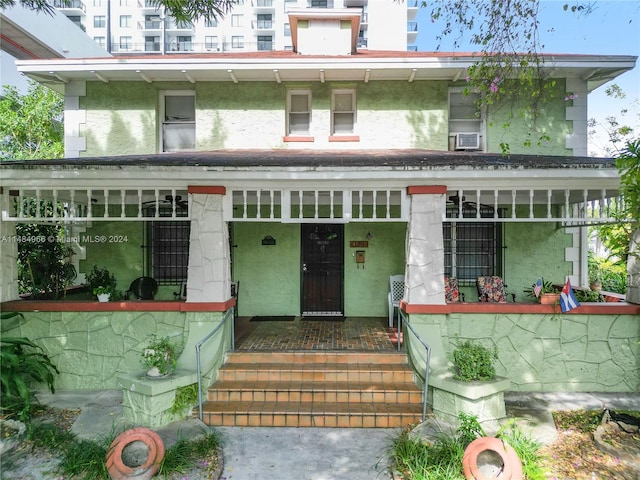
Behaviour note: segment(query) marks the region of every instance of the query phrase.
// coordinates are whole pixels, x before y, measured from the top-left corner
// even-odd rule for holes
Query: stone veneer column
[[[230,255],[228,229],[223,217],[223,199],[225,192],[224,187],[188,187],[191,199],[191,222],[187,292],[187,302],[223,302],[228,300],[231,296],[230,263]]]
[[[16,241],[16,232],[15,223],[0,220],[0,302],[18,299],[18,272],[17,267],[18,245]],[[11,201],[7,188],[0,193],[0,213],[9,210]]]
[[[410,215],[406,241],[407,263],[405,277],[405,301],[412,305],[445,304],[444,287],[444,250],[442,218],[446,207],[446,186],[425,186],[423,187],[409,187],[408,192],[411,196]]]

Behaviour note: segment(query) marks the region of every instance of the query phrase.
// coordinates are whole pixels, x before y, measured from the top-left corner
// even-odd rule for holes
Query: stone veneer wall
[[[497,346],[498,358],[496,366],[497,374],[511,379],[511,391],[640,392],[640,322],[638,316],[633,314],[609,315],[490,313],[453,313],[436,315],[412,314],[409,320],[412,326],[429,345],[433,342],[431,362],[438,369],[445,368],[450,355],[458,341],[475,340],[489,347]],[[425,350],[409,337],[411,357],[418,373],[424,372]],[[434,341],[434,332],[439,332],[440,338]]]

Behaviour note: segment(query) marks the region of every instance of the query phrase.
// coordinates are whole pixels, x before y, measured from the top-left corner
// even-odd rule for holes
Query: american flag
[[[536,297],[539,297],[543,284],[543,282],[542,278],[539,278],[536,282],[534,286],[534,293]]]

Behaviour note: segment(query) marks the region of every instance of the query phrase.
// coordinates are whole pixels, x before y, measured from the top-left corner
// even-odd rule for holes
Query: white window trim
[[[357,104],[356,89],[336,89],[331,91],[331,123],[330,130],[332,136],[351,135],[356,134],[357,126]],[[352,108],[351,112],[353,113],[353,125],[352,132],[347,133],[345,132],[341,132],[337,133],[335,130],[334,120],[336,111],[335,110],[335,97],[339,94],[351,94],[352,98]],[[337,112],[340,113],[348,113],[346,112]]]
[[[311,90],[307,89],[292,89],[287,91],[286,118],[286,135],[291,136],[310,135],[311,130],[312,116],[312,95]],[[308,127],[307,131],[303,133],[299,132],[291,132],[290,117],[292,113],[291,98],[294,95],[306,95],[308,98],[308,103],[309,107],[308,114],[309,118],[308,123]],[[297,113],[303,113],[301,112],[294,112]]]
[[[191,96],[195,97],[195,90],[161,90],[159,93],[158,125],[158,140],[157,151],[161,153],[165,153],[163,149],[164,142],[163,135],[163,127],[165,123],[165,98],[168,96]],[[196,128],[196,120],[193,121],[194,129]],[[194,113],[194,119],[195,117],[195,112]]]
[[[480,144],[480,151],[487,151],[486,140],[486,108],[482,107],[481,106],[478,130],[481,139]],[[465,87],[449,87],[447,95],[447,103],[448,113],[451,109],[451,93],[462,93],[465,91]],[[451,126],[451,119],[449,115],[447,128],[448,130],[448,137],[450,140],[455,142],[455,132],[452,131]],[[471,94],[480,94],[480,92],[473,90]],[[472,132],[460,132],[463,133],[474,133]]]

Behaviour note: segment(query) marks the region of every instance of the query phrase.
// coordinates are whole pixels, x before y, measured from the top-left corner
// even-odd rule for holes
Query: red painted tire
[[[523,476],[522,465],[518,456],[513,448],[499,439],[494,437],[482,437],[475,440],[469,444],[464,453],[462,463],[464,476],[468,480],[491,480],[479,471],[477,463],[478,457],[483,451],[491,451],[497,454],[501,459],[503,466],[503,471],[500,478],[504,480],[522,480]]]
[[[164,443],[157,433],[147,428],[140,427],[127,430],[116,437],[110,446],[106,458],[106,464],[109,475],[112,480],[125,480],[129,479],[144,480],[148,480],[156,474],[164,457],[165,451]],[[129,445],[138,441],[144,443],[148,450],[148,457],[141,465],[131,466],[125,465],[122,458],[123,450]]]

